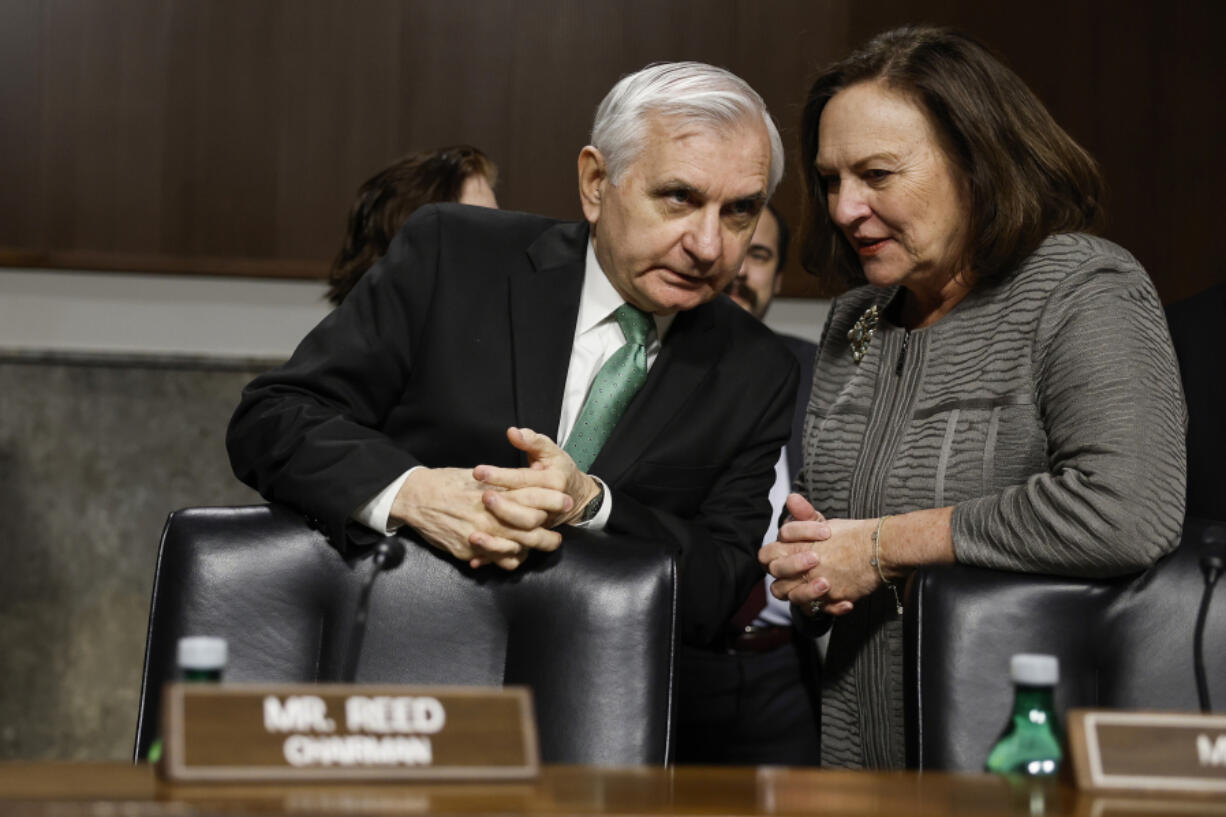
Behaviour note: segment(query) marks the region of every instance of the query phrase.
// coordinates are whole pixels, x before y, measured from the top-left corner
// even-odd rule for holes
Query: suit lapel
[[[792,432],[786,447],[789,477],[793,479],[798,475],[803,462],[802,441],[803,429],[812,382],[816,346],[804,340],[785,334],[777,335],[793,354],[800,367],[800,374],[796,404],[793,415]]]
[[[556,436],[582,286],[588,228],[586,222],[558,224],[545,232],[529,247],[527,253],[533,269],[510,277],[510,322],[517,425],[551,436]]]
[[[614,482],[645,453],[663,428],[686,403],[692,393],[723,356],[728,333],[719,331],[718,314],[711,303],[690,311],[679,313],[673,323],[644,385],[629,406],[589,470],[609,482]]]

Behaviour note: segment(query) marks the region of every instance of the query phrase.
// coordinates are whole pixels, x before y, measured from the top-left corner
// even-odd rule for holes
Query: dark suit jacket
[[[803,463],[802,437],[805,418],[812,384],[817,345],[807,340],[794,336],[779,334],[779,338],[792,353],[799,365],[799,382],[792,421],[791,434],[787,444],[788,477],[794,480]]]
[[[347,520],[351,512],[412,466],[523,466],[524,458],[504,438],[510,424],[556,434],[577,314],[589,227],[535,216],[444,204],[419,210],[342,305],[307,336],[286,365],[251,382],[231,422],[227,442],[235,473],[270,500],[284,502],[313,517],[339,548],[371,542],[370,534]],[[679,555],[681,637],[691,643],[709,643],[760,574],[755,555],[769,515],[767,496],[779,448],[788,436],[798,368],[775,335],[723,297],[676,317],[645,383],[589,471],[607,482],[615,500],[608,528],[658,540]]]

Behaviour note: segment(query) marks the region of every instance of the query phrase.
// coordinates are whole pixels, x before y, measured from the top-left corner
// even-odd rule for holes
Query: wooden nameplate
[[[166,686],[163,698],[164,755],[158,769],[170,781],[468,780],[521,780],[535,777],[539,771],[539,752],[531,694],[523,687],[495,688],[320,684],[303,685],[174,683]]]
[[[1078,787],[1090,790],[1115,790],[1201,794],[1226,793],[1226,715],[1199,714],[1186,712],[1129,711],[1079,709],[1068,712],[1069,741]]]

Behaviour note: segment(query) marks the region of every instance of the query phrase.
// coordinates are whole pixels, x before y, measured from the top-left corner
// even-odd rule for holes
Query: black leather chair
[[[515,573],[494,567],[472,570],[407,537],[405,563],[377,579],[371,593],[369,622],[356,675],[357,682],[484,685],[527,685],[533,689],[543,762],[598,764],[664,764],[671,758],[670,725],[675,627],[675,567],[673,557],[650,543],[571,530],[557,552],[534,555]],[[349,635],[361,586],[374,564],[369,557],[348,562],[297,514],[279,506],[187,509],[170,514],[161,539],[150,616],[134,756],[142,758],[157,735],[162,684],[174,675],[177,638],[193,634],[220,635],[230,642],[226,681],[300,682],[335,681],[342,677]]]
[[[1188,519],[1180,546],[1149,571],[1129,579],[1092,582],[954,566],[917,570],[909,586],[905,621],[905,679],[908,765],[919,769],[980,770],[1012,707],[1009,657],[1018,652],[1052,653],[1060,659],[1060,679],[1055,698],[1060,709],[1080,707],[1199,711],[1193,656],[1193,635],[1204,582],[1199,560],[1208,547],[1203,538],[1210,521]],[[1223,578],[1209,610],[1204,639],[1205,667],[1215,712],[1226,710],[1226,582]]]

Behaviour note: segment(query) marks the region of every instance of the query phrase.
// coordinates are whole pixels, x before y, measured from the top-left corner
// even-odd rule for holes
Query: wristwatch
[[[598,487],[598,493],[589,502],[583,510],[577,522],[580,524],[589,522],[596,517],[603,505],[605,496],[605,488],[602,481],[596,479]]]

